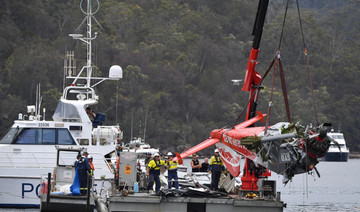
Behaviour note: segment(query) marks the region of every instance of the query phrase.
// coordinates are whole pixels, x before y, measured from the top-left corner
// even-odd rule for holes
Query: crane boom
[[[260,43],[261,39],[267,10],[268,6],[269,0],[259,0],[259,3],[256,16],[252,34],[254,36],[253,41],[252,47],[248,61],[246,73],[242,90],[245,91],[250,91],[249,99],[249,103],[247,108],[246,119],[247,120],[255,116],[258,98],[258,94],[261,88],[260,86],[261,76],[255,69],[256,63],[257,65],[257,60],[258,54],[260,50]]]
[[[254,36],[253,41],[252,48],[250,52],[246,73],[242,90],[250,92],[249,97],[249,102],[247,107],[247,111],[246,115],[245,120],[248,120],[255,116],[259,94],[261,87],[260,83],[261,81],[261,75],[254,69],[257,63],[257,59],[260,48],[260,43],[261,39],[267,10],[268,6],[269,0],[259,0],[257,12],[253,28],[252,35]],[[245,191],[254,191],[258,190],[257,186],[258,176],[254,174],[255,172],[253,162],[247,157],[245,162],[244,169],[243,177],[241,178],[242,182],[241,190]],[[270,172],[264,172],[263,168],[259,167],[260,171],[257,172],[263,173],[267,176],[270,176]]]

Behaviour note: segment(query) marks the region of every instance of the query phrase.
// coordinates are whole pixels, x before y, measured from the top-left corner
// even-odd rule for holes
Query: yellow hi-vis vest
[[[156,160],[151,160],[148,164],[148,168],[149,166],[150,170],[160,170],[160,167],[163,165],[165,165],[165,161],[161,160],[157,161]]]
[[[224,170],[224,166],[223,162],[220,157],[212,156],[209,163],[209,170],[212,171],[218,171],[222,172],[220,171]]]
[[[177,169],[178,163],[178,161],[172,161],[172,160],[168,162],[168,166],[169,166],[168,170],[173,170]]]
[[[209,163],[211,165],[218,165],[223,166],[224,165],[220,157],[212,156]]]

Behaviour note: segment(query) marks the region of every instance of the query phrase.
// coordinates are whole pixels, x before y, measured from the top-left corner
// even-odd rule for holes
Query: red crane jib
[[[261,76],[255,69],[257,62],[258,52],[259,54],[260,49],[254,49],[252,48],[250,52],[250,54],[248,62],[247,69],[243,86],[242,90],[245,91],[251,91],[252,85],[257,85],[259,84],[261,80]]]

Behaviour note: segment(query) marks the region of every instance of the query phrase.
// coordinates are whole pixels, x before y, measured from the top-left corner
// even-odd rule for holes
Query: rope
[[[277,61],[278,61],[276,58],[274,65],[273,71],[272,84],[270,99],[269,103],[267,116],[265,128],[265,133],[264,133],[266,136],[267,132],[267,128],[268,130],[270,116],[271,108],[273,93],[275,81],[276,75]]]
[[[268,113],[266,121],[265,129],[265,133],[266,135],[269,123],[271,109],[273,92],[274,88],[276,71],[277,62],[279,63],[280,73],[282,86],[284,99],[286,110],[289,123],[290,122],[291,122],[289,105],[288,102],[286,87],[284,74],[281,60],[280,55],[280,50],[283,36],[284,32],[285,25],[287,14],[289,2],[289,0],[287,0],[287,2],[283,20],[281,33],[278,48],[278,50],[273,61],[274,62],[275,61],[274,69],[273,74],[272,86],[270,99],[268,109]]]
[[[299,20],[300,27],[302,36],[304,52],[305,57],[306,61],[308,76],[311,90],[313,103],[314,111],[316,122],[317,125],[319,125],[318,117],[316,108],[316,104],[315,99],[313,85],[311,75],[309,62],[307,52],[305,40],[303,30],[302,23],[299,6],[298,0],[296,0],[297,7]]]
[[[286,17],[287,15],[289,0],[287,0],[287,1],[284,17],[282,27],[280,39],[278,49],[278,53],[280,53],[280,49],[282,41],[283,34],[284,30]]]
[[[279,53],[279,59],[278,57],[279,63],[280,75],[282,87],[284,100],[285,104],[286,112],[288,120],[288,122],[292,123],[291,118],[291,116],[289,104],[287,95],[286,82],[283,68],[282,61]]]

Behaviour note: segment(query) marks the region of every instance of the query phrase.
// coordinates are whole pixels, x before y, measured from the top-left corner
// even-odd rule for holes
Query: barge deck
[[[286,204],[279,200],[249,199],[222,197],[213,198],[199,197],[167,197],[155,196],[145,193],[135,193],[134,195],[124,196],[113,196],[108,199],[108,206],[109,212],[129,212],[133,211],[160,212],[173,212],[177,211],[192,212],[213,212],[226,211],[231,212],[240,211],[244,212],[248,211],[255,212],[260,212],[264,211],[273,212],[282,212]]]

